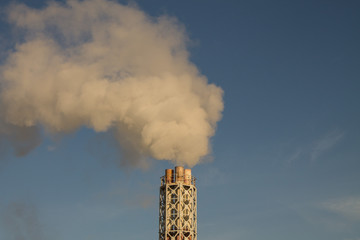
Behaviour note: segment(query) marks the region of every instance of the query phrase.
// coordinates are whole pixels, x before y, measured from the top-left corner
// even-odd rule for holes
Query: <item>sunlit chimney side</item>
[[[159,203],[159,240],[197,240],[197,190],[195,184],[196,179],[191,174],[191,169],[184,169],[184,167],[178,166],[174,169],[165,169],[165,176],[161,177],[161,181]]]

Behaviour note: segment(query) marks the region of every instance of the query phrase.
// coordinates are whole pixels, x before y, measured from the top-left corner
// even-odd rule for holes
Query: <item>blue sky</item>
[[[297,240],[309,239],[324,240],[360,240],[360,107],[360,47],[359,14],[360,4],[356,1],[165,1],[135,1],[141,10],[154,17],[166,14],[177,18],[185,28],[190,40],[188,47],[190,59],[207,79],[224,90],[224,109],[222,118],[218,123],[215,136],[211,139],[213,161],[196,165],[192,170],[198,181],[198,227],[199,239],[218,240],[258,239]],[[15,157],[7,139],[2,141],[0,167],[0,226],[0,240],[25,239],[31,240],[154,239],[158,238],[158,190],[164,169],[174,166],[171,162],[151,160],[148,169],[119,167],[118,160],[121,156],[108,132],[99,133],[84,127],[74,132],[53,136],[45,135],[41,144],[25,156]],[[3,16],[0,27],[1,61],[4,65],[8,52],[14,45],[18,36]],[[34,8],[44,7],[47,1],[21,1]],[[0,7],[4,12],[10,1],[1,1]]]

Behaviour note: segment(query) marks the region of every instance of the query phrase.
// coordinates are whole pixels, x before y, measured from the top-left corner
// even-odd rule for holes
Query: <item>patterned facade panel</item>
[[[195,185],[189,184],[183,184],[181,181],[176,183],[164,184],[160,187],[159,225],[159,240],[197,240],[197,205],[196,207],[197,199],[196,189]]]

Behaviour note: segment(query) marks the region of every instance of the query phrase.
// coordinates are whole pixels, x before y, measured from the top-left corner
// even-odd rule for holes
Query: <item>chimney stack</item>
[[[191,169],[184,169],[184,167],[178,166],[174,169],[165,169],[165,176],[161,177],[159,213],[159,240],[197,240],[197,190],[195,184],[195,179],[191,174]]]

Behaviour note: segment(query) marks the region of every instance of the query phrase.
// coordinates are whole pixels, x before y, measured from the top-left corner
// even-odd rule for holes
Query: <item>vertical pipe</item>
[[[172,169],[166,169],[165,172],[165,178],[166,184],[171,183],[173,183],[174,175],[174,170]]]
[[[178,166],[175,167],[176,178],[176,182],[183,182],[184,180],[184,167]]]
[[[184,183],[190,185],[191,183],[191,169],[185,169],[185,178]]]
[[[180,227],[181,227],[180,223],[180,219],[182,218],[181,208],[182,198],[181,188],[177,189],[177,192],[179,204],[177,206],[178,219],[176,221],[177,226]],[[176,179],[176,183],[183,183],[184,179],[184,167],[178,166],[176,166],[175,169]],[[177,235],[176,240],[181,240],[180,237],[180,231],[179,233],[178,231],[179,235]]]

